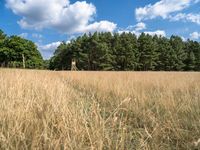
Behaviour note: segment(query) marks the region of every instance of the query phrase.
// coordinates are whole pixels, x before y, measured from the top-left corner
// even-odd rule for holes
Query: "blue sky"
[[[181,36],[185,40],[188,38],[195,40],[200,41],[200,0],[154,0],[150,1],[144,0],[88,0],[84,1],[70,0],[0,0],[0,27],[7,35],[18,35],[31,40],[36,43],[44,58],[49,58],[61,41],[68,41],[73,38],[84,33],[99,31],[104,32],[108,31],[111,32],[131,32],[139,35],[142,31],[153,35],[156,34],[163,36],[170,37],[172,34]]]

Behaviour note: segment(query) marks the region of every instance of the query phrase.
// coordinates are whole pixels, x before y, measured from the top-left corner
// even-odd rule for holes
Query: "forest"
[[[50,60],[49,69],[60,70],[69,70],[71,66],[71,60],[75,59],[79,70],[90,70],[99,71],[103,70],[126,71],[200,71],[200,43],[196,41],[189,40],[183,41],[181,37],[173,35],[169,38],[164,37],[155,35],[153,36],[143,33],[138,37],[132,33],[121,33],[123,34],[115,33],[113,34],[108,32],[106,33],[97,33],[92,34],[85,34],[81,36],[67,44],[64,42],[56,49],[54,55]]]
[[[143,33],[137,37],[134,33],[121,33],[123,34],[106,32],[102,33],[96,32],[92,34],[85,34],[70,41],[70,43],[62,42],[59,47],[55,51],[53,57],[48,60],[43,60],[43,59],[36,45],[32,41],[16,36],[7,37],[1,29],[0,32],[0,67],[23,68],[23,55],[25,58],[25,64],[26,68],[35,69],[65,70],[71,70],[71,63],[72,59],[76,60],[76,63],[78,70],[107,71],[200,71],[200,43],[192,40],[183,41],[181,37],[173,35],[169,38],[155,35],[153,36]]]

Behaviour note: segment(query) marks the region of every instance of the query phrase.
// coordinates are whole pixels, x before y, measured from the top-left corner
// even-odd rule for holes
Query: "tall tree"
[[[149,70],[154,70],[155,66],[156,66],[156,62],[155,61],[157,58],[156,50],[155,48],[155,44],[153,40],[152,36],[151,36],[148,34],[143,33],[139,36],[138,40],[139,50],[140,55],[139,56],[139,61],[140,65],[139,69],[142,70],[146,71]]]
[[[172,71],[175,65],[175,60],[173,59],[177,56],[175,56],[175,52],[172,47],[170,43],[169,39],[168,39],[164,37],[160,37],[157,42],[159,43],[157,43],[158,53],[158,58],[156,68],[156,70],[171,71]]]
[[[23,65],[23,56],[25,57],[26,67],[29,68],[42,68],[43,66],[43,61],[42,57],[40,53],[37,49],[36,45],[32,42],[30,41],[17,36],[13,36],[6,38],[3,43],[3,46],[0,51],[1,58],[0,62],[1,64],[4,63],[6,67],[22,67]]]
[[[136,70],[136,69],[138,62],[137,56],[138,54],[137,43],[137,39],[135,35],[131,33],[123,33],[120,35],[115,34],[115,43],[114,47],[115,53],[114,52],[115,57],[116,67],[117,70]]]
[[[184,50],[184,44],[181,38],[177,36],[171,36],[170,39],[170,43],[172,47],[172,48],[174,51],[172,58],[171,58],[175,63],[173,67],[173,70],[177,71],[181,71],[183,70],[185,66],[184,62],[186,58],[186,54]]]
[[[187,42],[189,46],[188,47],[187,51],[189,52],[193,52],[193,54],[190,54],[193,55],[194,53],[195,60],[195,65],[194,70],[196,71],[200,71],[200,43],[199,43],[196,41],[189,41]],[[191,57],[193,56],[189,56]]]
[[[5,41],[7,37],[6,36],[2,30],[0,30],[0,66],[7,66],[10,58],[10,54],[9,49],[5,47]]]
[[[71,48],[72,46],[71,44],[67,44],[64,42],[62,42],[58,47],[54,53],[54,56],[50,59],[49,66],[50,64],[49,68],[51,69],[62,70],[70,70],[71,66],[71,62],[73,57],[71,56],[73,56]]]

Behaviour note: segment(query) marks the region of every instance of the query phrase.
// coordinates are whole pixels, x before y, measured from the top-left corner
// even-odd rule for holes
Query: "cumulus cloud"
[[[195,14],[191,13],[187,14],[183,13],[179,13],[174,16],[170,16],[170,20],[173,21],[179,21],[190,22],[195,23],[199,25],[200,25],[200,14]]]
[[[61,43],[60,41],[56,41],[58,42],[54,42],[44,45],[37,43],[36,44],[43,57],[46,59],[48,59],[53,56],[53,54],[56,49]]]
[[[121,34],[124,33],[131,33],[136,35],[137,36],[141,35],[140,34],[140,32],[138,31],[136,31],[135,26],[129,26],[126,28],[122,28],[118,29],[117,33]]]
[[[140,22],[135,25],[135,30],[138,31],[146,29],[146,24],[142,22]]]
[[[118,32],[119,34],[126,33],[132,33],[136,35],[136,36],[140,36],[141,32],[145,32],[143,33],[151,35],[153,36],[156,35],[165,37],[166,36],[166,32],[164,30],[148,31],[144,31],[146,28],[146,24],[142,22],[137,23],[136,25],[128,26],[127,28],[123,29],[119,29]]]
[[[99,21],[101,22],[96,22],[85,27],[80,29],[79,32],[96,32],[94,31],[104,32],[108,31],[109,32],[113,32],[114,28],[115,30],[117,26],[115,26],[117,25],[113,23],[108,21]]]
[[[146,29],[146,24],[142,22],[140,22],[135,25],[131,25],[124,29],[122,29],[122,28],[118,30],[119,35],[120,34],[124,32],[127,33],[131,32],[129,33],[133,33],[138,36],[140,35],[140,32],[138,31],[141,31],[145,29]]]
[[[137,20],[139,21],[144,20],[153,19],[157,17],[160,17],[164,19],[168,18],[170,14],[184,10],[184,9],[189,7],[190,5],[194,3],[198,3],[200,1],[198,0],[161,0],[159,1],[152,5],[152,4],[147,5],[144,7],[137,8],[135,11],[136,17]]]
[[[62,43],[58,41],[59,42],[54,42],[49,44],[43,45],[36,44],[38,45],[38,49],[42,51],[47,51],[52,52]]]
[[[96,14],[96,7],[92,4],[85,1],[78,1],[72,4],[71,4],[69,0],[6,0],[6,6],[12,10],[15,14],[20,16],[23,18],[17,22],[22,28],[29,29],[33,29],[40,30],[44,28],[52,28],[57,30],[60,32],[70,34],[87,32],[102,31],[113,31],[115,30],[117,25],[115,23],[104,20],[104,21],[97,22],[91,23],[94,19],[94,15]]]
[[[196,32],[194,32],[190,34],[190,37],[195,40],[198,40],[200,37],[200,33]]]

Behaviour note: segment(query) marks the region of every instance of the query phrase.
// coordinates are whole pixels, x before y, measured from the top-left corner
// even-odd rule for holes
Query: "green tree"
[[[186,58],[186,54],[184,50],[184,44],[181,38],[177,36],[171,36],[170,41],[170,43],[174,52],[172,55],[171,61],[173,61],[175,63],[173,67],[173,70],[177,71],[181,71],[183,70],[185,66],[184,62]]]
[[[171,71],[172,71],[176,63],[174,58],[176,57],[175,54],[175,52],[172,47],[170,43],[169,39],[168,39],[164,37],[160,37],[157,42],[158,56],[157,64],[156,66],[156,70]]]
[[[1,55],[1,63],[5,63],[5,66],[8,67],[22,67],[23,58],[22,55],[24,55],[26,64],[26,68],[42,68],[43,66],[43,61],[42,57],[40,53],[37,49],[36,45],[32,42],[30,41],[17,36],[13,36],[6,38],[4,41],[3,48],[1,48]],[[2,57],[5,56],[5,58]]]
[[[194,71],[195,67],[195,56],[193,52],[192,50],[191,53],[190,51],[187,59],[187,66],[186,70],[193,71]]]
[[[200,45],[198,42],[192,41],[183,42],[181,38],[177,36],[171,36],[170,39],[156,35],[154,36],[142,33],[138,39],[135,34],[129,33],[124,33],[120,34],[116,33],[112,34],[108,32],[102,33],[96,32],[92,34],[85,34],[73,40],[67,44],[63,42],[56,50],[53,57],[50,59],[49,68],[54,69],[60,70],[65,69],[70,69],[71,65],[71,60],[76,59],[78,69],[83,70],[143,70],[145,71],[150,70],[154,70],[161,71],[159,70],[170,71],[195,70],[197,71],[200,70]]]
[[[70,70],[71,66],[72,56],[71,44],[67,44],[64,42],[62,42],[59,47],[55,50],[54,55],[50,60],[49,64],[49,68],[53,70],[55,69],[58,70]]]
[[[117,34],[114,35],[114,47],[115,65],[115,69],[118,70],[136,70],[138,62],[137,56],[138,54],[137,39],[135,35],[131,33],[122,33],[121,35]]]
[[[156,65],[157,56],[156,51],[155,44],[153,40],[152,36],[151,36],[148,34],[143,33],[139,36],[138,40],[139,52],[139,62],[140,64],[139,69],[142,70],[146,71],[149,70],[154,70]]]
[[[192,51],[194,53],[195,59],[195,65],[194,70],[196,71],[200,71],[200,43],[199,43],[196,41],[188,41],[188,51]]]

